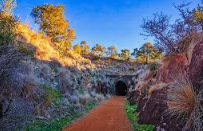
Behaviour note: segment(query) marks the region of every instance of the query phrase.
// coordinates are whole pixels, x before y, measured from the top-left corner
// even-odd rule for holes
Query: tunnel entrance
[[[116,94],[116,95],[121,96],[126,96],[127,94],[127,87],[125,83],[121,81],[118,81],[115,86]]]

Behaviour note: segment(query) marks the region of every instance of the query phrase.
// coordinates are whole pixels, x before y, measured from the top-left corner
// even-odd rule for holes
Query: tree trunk
[[[149,60],[149,55],[147,53],[146,58],[146,64],[148,64]]]

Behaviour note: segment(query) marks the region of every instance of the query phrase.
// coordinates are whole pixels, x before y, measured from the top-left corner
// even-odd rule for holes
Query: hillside
[[[14,43],[9,47],[7,47],[6,51],[1,55],[0,62],[1,69],[5,70],[1,75],[1,85],[8,88],[2,88],[3,98],[3,107],[6,108],[4,119],[0,124],[4,131],[16,130],[26,128],[27,124],[34,120],[45,120],[49,123],[53,122],[57,118],[59,121],[64,119],[67,115],[73,118],[78,114],[79,115],[85,111],[84,107],[90,108],[88,106],[97,104],[112,96],[114,93],[113,83],[104,75],[111,73],[111,74],[118,73],[126,73],[125,69],[128,64],[128,68],[134,69],[134,66],[126,63],[113,60],[106,60],[92,61],[83,57],[71,50],[69,51],[67,56],[60,56],[58,51],[55,49],[54,45],[49,38],[41,34],[39,34],[31,30],[26,25],[20,24],[17,27],[17,37]],[[102,84],[102,87],[98,86]]]

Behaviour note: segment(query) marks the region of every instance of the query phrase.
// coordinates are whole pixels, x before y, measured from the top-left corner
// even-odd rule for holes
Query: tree
[[[176,23],[171,24],[169,16],[162,13],[157,13],[153,15],[153,18],[149,19],[147,18],[143,20],[143,23],[141,27],[143,28],[144,33],[141,34],[148,37],[151,36],[155,38],[156,46],[160,46],[162,48],[167,52],[181,53],[186,51],[193,38],[193,34],[198,33],[196,32],[202,31],[202,27],[201,26],[195,19],[194,15],[194,11],[189,9],[188,6],[190,3],[184,3],[180,5],[177,5],[179,6],[174,5],[177,10],[178,10],[180,14],[180,18],[179,18],[174,22]]]
[[[121,50],[121,52],[120,57],[124,60],[129,60],[130,58],[130,50],[126,49],[125,49]]]
[[[118,54],[117,50],[115,46],[112,46],[108,47],[108,56],[111,58],[117,58]]]
[[[17,5],[16,0],[1,0],[0,6],[0,10],[3,12],[8,14],[12,14],[12,12],[16,7]]]
[[[80,43],[82,52],[81,54],[83,55],[87,55],[89,52],[89,46],[88,46],[86,41],[83,41]]]
[[[158,59],[160,59],[160,56],[161,58],[163,52],[162,51],[161,49],[157,50],[150,42],[148,42],[144,44],[137,52],[136,56],[138,60],[138,61],[143,62],[147,64],[148,64],[150,60],[154,61]]]
[[[157,14],[154,14],[152,19],[148,19],[148,18],[143,20],[143,23],[141,27],[143,28],[144,34],[141,34],[148,37],[149,36],[151,36],[155,38],[158,45],[161,46],[166,49],[173,52],[176,52],[176,50],[172,37],[172,33],[170,31],[170,17],[161,13],[160,14],[156,13]]]
[[[138,48],[135,48],[133,51],[133,53],[131,53],[131,56],[134,56],[136,58],[138,50]]]
[[[193,15],[195,19],[197,22],[198,23],[201,25],[202,31],[203,29],[203,6],[198,5],[198,7],[197,8],[193,10]],[[203,5],[203,0],[202,3]]]
[[[81,54],[81,48],[80,44],[77,44],[73,46],[73,49],[76,53]]]
[[[100,44],[95,44],[97,45],[93,47],[92,50],[92,54],[100,58],[103,57],[104,53],[106,52],[106,48],[104,47]]]
[[[45,4],[45,5],[34,7],[32,11],[31,16],[34,18],[35,22],[36,23],[40,25],[40,29],[43,33],[51,38],[52,42],[57,43],[57,45],[60,51],[65,52],[69,49],[70,49],[72,40],[75,38],[74,30],[73,29],[69,29],[68,20],[65,19],[64,14],[64,10],[65,12],[64,6],[60,5],[55,6],[51,4]]]

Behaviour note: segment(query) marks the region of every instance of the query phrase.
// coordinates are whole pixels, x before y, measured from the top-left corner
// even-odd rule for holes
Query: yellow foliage
[[[197,21],[199,21],[203,20],[203,14],[199,11],[195,11],[195,17]]]

